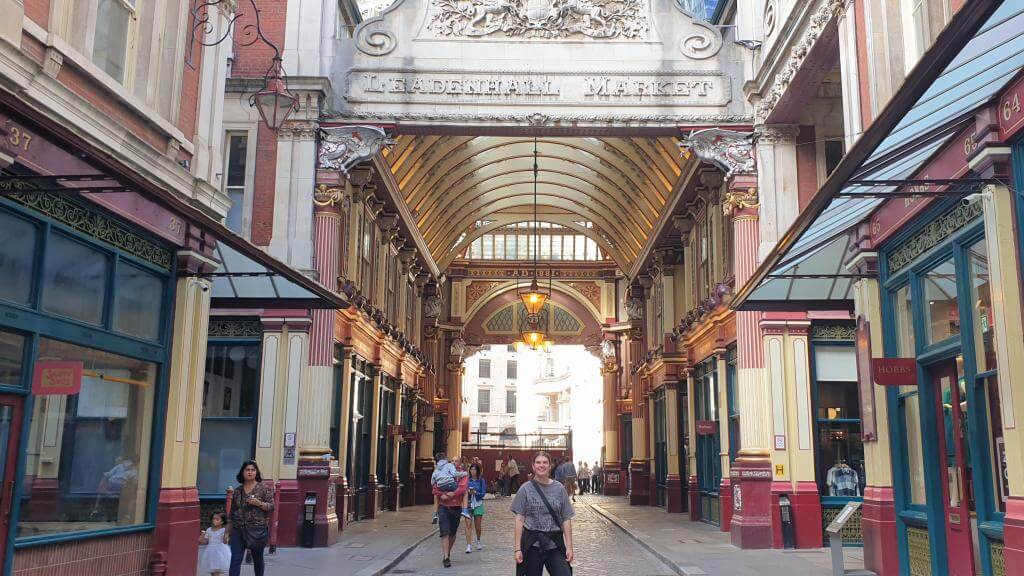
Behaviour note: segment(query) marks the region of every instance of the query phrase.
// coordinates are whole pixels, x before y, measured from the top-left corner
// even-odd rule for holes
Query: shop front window
[[[254,442],[259,386],[260,343],[210,343],[207,348],[197,482],[200,494],[223,496],[225,488],[236,483],[235,476],[241,463],[254,456]]]
[[[928,344],[935,344],[946,340],[960,333],[960,326],[959,303],[957,293],[956,271],[954,262],[951,258],[946,260],[925,274],[922,279],[925,303],[925,317],[927,328]]]
[[[913,387],[902,387],[898,397],[899,410],[904,424],[905,452],[906,461],[904,469],[906,474],[908,493],[908,501],[912,504],[924,505],[926,501],[924,450],[922,443],[922,425],[918,391]]]
[[[992,491],[995,511],[1006,512],[1006,503],[1009,496],[1009,481],[1003,430],[999,385],[998,378],[994,375],[984,379],[984,387],[985,399],[988,405],[988,423],[989,429],[986,435],[986,440],[989,445],[989,461],[993,463],[992,484]]]
[[[0,330],[0,385],[6,386],[17,387],[22,385],[24,356],[26,340],[23,336]]]
[[[987,251],[985,241],[981,239],[968,248],[969,273],[971,280],[972,300],[974,307],[972,330],[975,344],[976,372],[981,373],[996,369],[995,340],[995,329]]]
[[[856,367],[856,352],[853,346],[838,344],[814,344],[818,440],[818,476],[822,495],[834,497],[862,497],[866,482]]]
[[[6,212],[0,211],[0,270],[5,271],[0,280],[0,299],[22,304],[29,304],[32,296],[32,284],[36,247],[38,243],[39,230],[37,226],[23,219],[18,218]]]
[[[107,292],[109,271],[111,266],[110,257],[103,252],[59,234],[51,234],[48,239],[43,276],[43,307],[46,311],[94,325],[102,325],[104,318],[104,305]]]
[[[156,340],[160,335],[161,305],[154,306],[153,297],[160,298],[164,291],[164,281],[161,277],[121,261],[118,266],[115,280],[117,287],[114,303],[114,329],[123,333],[149,340]]]
[[[19,538],[112,528],[145,522],[153,426],[153,404],[158,370],[155,364],[46,338],[40,338],[34,378],[29,438],[26,444],[24,478],[17,530]],[[69,367],[81,376],[59,393],[45,394],[45,371]]]
[[[911,290],[908,284],[895,291],[893,303],[896,323],[896,347],[898,357],[911,358],[916,356],[915,341],[915,334],[913,326],[913,314]]]

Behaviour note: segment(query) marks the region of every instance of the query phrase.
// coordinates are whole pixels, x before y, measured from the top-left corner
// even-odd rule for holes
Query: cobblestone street
[[[451,555],[452,567],[447,569],[442,566],[439,540],[435,535],[420,544],[400,563],[386,574],[449,575],[501,575],[513,573],[513,516],[509,511],[511,497],[497,500],[488,500],[483,533],[484,550],[465,554],[466,542],[463,529]],[[576,559],[573,572],[590,576],[620,575],[641,576],[664,576],[674,574],[673,570],[645,550],[623,532],[587,506],[588,497],[577,497],[576,514],[573,522]]]

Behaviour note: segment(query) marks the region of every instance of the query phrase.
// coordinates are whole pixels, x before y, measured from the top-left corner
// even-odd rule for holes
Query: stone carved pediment
[[[440,36],[486,36],[540,38],[569,38],[577,36],[601,38],[646,39],[650,30],[646,5],[643,0],[616,0],[596,2],[592,0],[470,0],[432,0],[433,14],[428,27]]]

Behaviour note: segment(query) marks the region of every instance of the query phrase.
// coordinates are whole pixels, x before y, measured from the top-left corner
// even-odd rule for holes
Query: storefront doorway
[[[962,357],[958,356],[956,360],[948,359],[931,366],[927,373],[936,393],[934,402],[939,432],[939,448],[943,464],[939,468],[942,481],[945,531],[947,540],[948,567],[950,576],[973,576],[975,572],[975,540],[972,526],[974,505],[972,469],[966,440],[968,436],[968,402],[962,367]]]
[[[658,506],[663,507],[667,504],[668,449],[666,417],[666,405],[665,390],[663,386],[656,391],[653,402],[654,408],[654,420],[653,424],[654,438],[654,450],[656,485],[656,502]]]
[[[2,483],[0,491],[0,542],[7,542],[11,527],[10,522],[13,505],[15,474],[17,460],[22,418],[23,397],[15,395],[2,394],[0,398],[0,479]],[[5,565],[7,546],[0,546],[0,567]]]

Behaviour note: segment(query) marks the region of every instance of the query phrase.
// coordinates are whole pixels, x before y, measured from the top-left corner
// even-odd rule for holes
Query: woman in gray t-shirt
[[[517,573],[526,576],[542,576],[545,567],[550,576],[571,576],[570,565],[574,556],[572,540],[572,518],[576,514],[563,485],[551,478],[551,457],[545,452],[541,451],[534,456],[532,464],[534,478],[520,487],[511,505],[511,510],[515,515],[515,555],[517,566]],[[545,503],[544,497],[551,506],[553,515]]]

